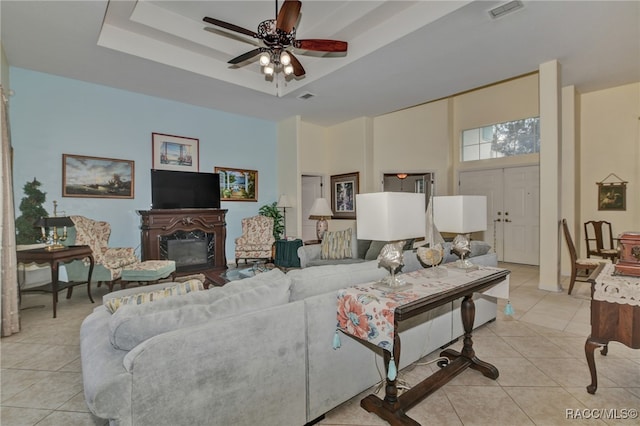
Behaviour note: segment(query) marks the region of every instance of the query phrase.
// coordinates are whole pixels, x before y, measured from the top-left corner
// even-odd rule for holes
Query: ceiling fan
[[[259,24],[256,32],[222,21],[205,16],[202,21],[242,34],[247,35],[260,40],[264,46],[254,49],[228,61],[229,64],[239,64],[260,54],[260,62],[266,75],[273,75],[275,71],[281,70],[287,75],[293,74],[297,77],[303,76],[306,72],[298,59],[291,52],[292,48],[310,51],[327,52],[346,52],[348,43],[343,41],[322,39],[309,39],[297,40],[295,27],[300,15],[301,1],[295,0],[286,0],[278,12],[278,4],[276,0],[276,19],[270,19],[263,21]]]

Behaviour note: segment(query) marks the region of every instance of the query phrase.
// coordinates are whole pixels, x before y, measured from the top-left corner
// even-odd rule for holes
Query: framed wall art
[[[199,139],[156,133],[152,133],[152,169],[194,172],[199,172]]]
[[[111,198],[134,199],[134,161],[117,159],[84,156],[67,154],[63,154],[62,161],[62,197]]]
[[[628,182],[621,179],[613,173],[610,173],[607,177],[600,182],[595,182],[598,186],[598,210],[611,211],[626,211],[626,185]],[[617,181],[609,178],[617,178]],[[611,180],[608,183],[607,180]]]
[[[214,171],[220,175],[220,189],[221,201],[252,201],[257,202],[258,192],[258,171],[253,170],[219,167],[215,167]]]
[[[331,176],[331,206],[333,213],[333,219],[356,219],[356,196],[359,192],[359,172],[350,173]]]
[[[606,184],[598,183],[598,210],[613,211],[626,211],[626,183],[612,184]]]

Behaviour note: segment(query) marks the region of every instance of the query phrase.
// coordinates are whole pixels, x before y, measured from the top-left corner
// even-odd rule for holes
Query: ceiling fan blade
[[[305,71],[303,67],[299,61],[291,52],[287,52],[289,55],[291,59],[291,66],[292,64],[294,70],[293,73],[296,77],[299,77],[305,75]]]
[[[233,31],[253,37],[258,38],[258,34],[253,31],[222,21],[213,18],[207,17],[203,17],[203,21],[208,23],[214,25]]]
[[[343,41],[334,40],[318,39],[307,39],[305,40],[296,40],[293,45],[297,48],[307,50],[313,51],[332,52],[346,52],[348,47],[348,43]]]
[[[282,6],[277,16],[276,24],[276,28],[287,33],[292,31],[298,19],[300,12],[301,6],[301,2],[297,0],[286,0]]]
[[[228,61],[229,64],[237,64],[245,61],[252,58],[257,55],[261,53],[264,49],[262,48],[259,48],[252,50],[241,55]]]

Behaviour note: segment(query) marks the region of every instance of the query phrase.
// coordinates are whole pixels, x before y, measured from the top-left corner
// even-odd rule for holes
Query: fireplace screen
[[[177,270],[187,270],[193,267],[201,267],[213,263],[214,255],[214,235],[200,231],[178,231],[173,234],[160,236],[160,250],[162,259],[175,260]]]

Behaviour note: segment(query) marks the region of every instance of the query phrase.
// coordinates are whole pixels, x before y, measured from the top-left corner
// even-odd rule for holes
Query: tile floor
[[[502,425],[609,424],[624,425],[639,424],[637,419],[590,419],[574,420],[567,418],[567,410],[598,409],[617,409],[620,418],[623,409],[640,409],[640,353],[615,342],[610,344],[609,356],[603,357],[596,351],[599,387],[595,395],[588,394],[584,388],[591,382],[584,354],[584,341],[589,332],[589,286],[584,283],[577,283],[572,296],[538,290],[538,268],[504,263],[511,272],[511,302],[515,310],[513,318],[503,315],[504,302],[499,303],[498,319],[474,332],[474,346],[479,357],[495,365],[501,374],[495,382],[469,369],[410,410],[408,414],[422,425]],[[41,426],[104,425],[108,423],[91,415],[84,403],[79,352],[79,325],[93,308],[86,296],[85,287],[77,286],[70,301],[61,293],[57,319],[52,319],[51,296],[33,293],[25,295],[22,302],[22,332],[0,340],[1,369],[0,406],[0,423],[4,426],[35,425]],[[385,425],[384,421],[360,408],[359,402],[370,390],[329,412],[319,424],[325,426],[348,425],[368,426]],[[432,353],[419,363],[405,368],[399,376],[410,384],[416,383],[437,367],[426,362],[436,357]],[[104,286],[93,290],[94,299],[98,302],[106,291]],[[459,349],[462,342],[457,342],[452,347]]]

